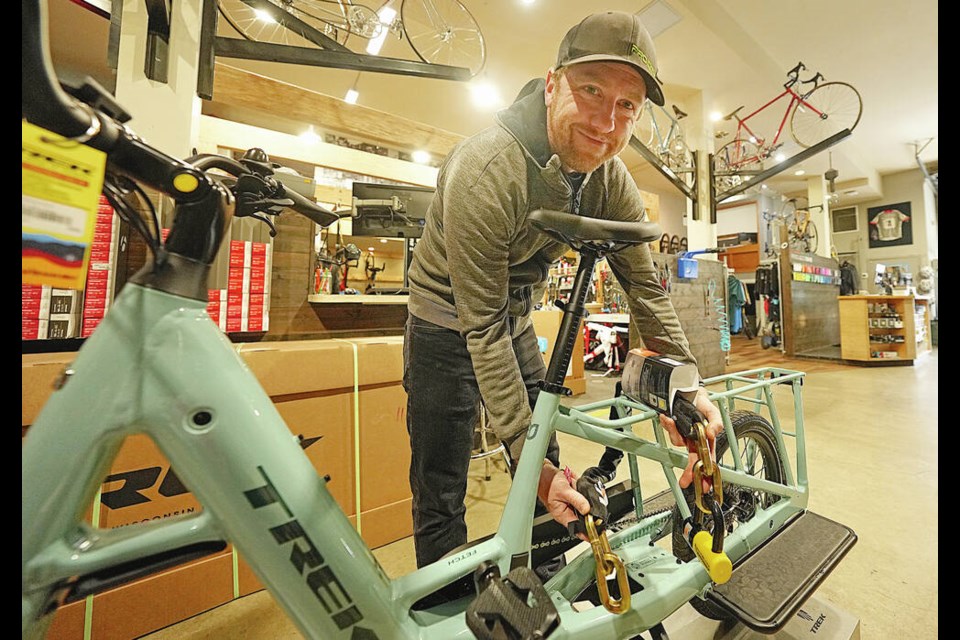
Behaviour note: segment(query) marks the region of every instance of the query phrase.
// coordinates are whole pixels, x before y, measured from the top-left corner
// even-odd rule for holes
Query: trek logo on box
[[[170,498],[190,493],[171,467],[167,467],[166,474],[163,467],[154,466],[110,475],[105,479],[104,484],[120,482],[120,486],[115,489],[101,492],[101,503],[110,509],[117,510],[146,503],[156,499],[151,497],[151,493],[163,498]],[[299,436],[300,446],[304,450],[321,440],[323,436],[308,438]]]

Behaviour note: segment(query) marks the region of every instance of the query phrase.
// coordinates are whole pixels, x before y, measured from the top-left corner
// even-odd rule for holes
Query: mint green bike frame
[[[636,458],[646,458],[660,463],[684,518],[690,516],[673,471],[686,466],[686,452],[669,446],[661,429],[655,426],[656,442],[632,434],[633,425],[658,418],[653,410],[623,397],[575,408],[563,407],[556,393],[541,392],[496,536],[395,580],[388,577],[346,517],[264,391],[220,329],[207,316],[204,303],[130,283],[96,332],[86,341],[26,437],[22,452],[22,632],[26,638],[35,617],[80,576],[108,575],[118,566],[210,548],[229,540],[307,638],[349,638],[363,628],[378,638],[470,638],[461,607],[411,613],[410,606],[422,597],[490,560],[504,573],[529,550],[537,481],[551,433],[558,431],[627,452],[638,504],[642,504]],[[650,540],[670,524],[670,514],[660,513],[611,536],[610,542],[631,576],[645,588],[632,595],[632,609],[618,616],[600,607],[576,612],[571,601],[596,577],[593,556],[588,549],[545,585],[560,614],[560,627],[550,638],[618,638],[645,631],[711,586],[700,562],[682,563]],[[800,382],[802,373],[776,369],[762,369],[707,380],[726,388],[713,394],[731,434],[729,411],[738,399],[770,410],[787,472],[785,485],[744,474],[735,438],[728,439],[737,468],[723,470],[724,481],[786,497],[727,535],[724,548],[734,562],[806,506],[807,497]],[[151,437],[204,508],[202,512],[113,530],[94,529],[83,519],[125,437],[140,433]],[[796,418],[794,435],[781,431],[772,394],[774,384],[793,388]],[[796,481],[786,457],[785,435],[796,436]],[[625,417],[613,420],[594,417],[613,406]]]

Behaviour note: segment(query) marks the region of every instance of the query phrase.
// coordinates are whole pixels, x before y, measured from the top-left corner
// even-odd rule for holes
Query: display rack
[[[868,295],[864,296],[843,296],[839,298],[841,330],[841,351],[843,359],[868,364],[897,364],[908,365],[931,349],[928,305],[926,299],[909,296],[891,296]]]

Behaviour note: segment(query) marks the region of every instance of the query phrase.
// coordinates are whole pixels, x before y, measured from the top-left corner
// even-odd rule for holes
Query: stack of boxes
[[[266,332],[269,328],[269,305],[271,262],[272,258],[271,243],[248,239],[231,239],[228,248],[227,288],[209,290],[207,311],[213,320],[228,334],[247,332]]]
[[[101,195],[91,247],[85,287],[84,291],[52,288],[48,286],[22,284],[22,340],[67,339],[89,336],[105,314],[113,298],[119,269],[123,267],[120,234],[120,223],[114,211],[105,198]]]
[[[22,284],[22,340],[46,339],[48,335],[48,328],[52,290],[51,286],[46,286]]]
[[[93,241],[91,245],[86,282],[83,294],[84,299],[80,337],[88,337],[104,317],[116,291],[117,275],[121,266],[119,258],[127,247],[121,247],[120,230],[120,222],[113,209],[104,196],[101,196],[95,225]]]

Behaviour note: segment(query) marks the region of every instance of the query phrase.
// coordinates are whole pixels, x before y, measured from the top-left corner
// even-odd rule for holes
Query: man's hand
[[[700,388],[695,399],[694,404],[707,420],[705,431],[712,458],[715,457],[715,438],[723,429],[722,417],[720,411],[710,400],[706,389]],[[688,463],[678,482],[683,489],[689,486],[693,479],[693,469],[695,464],[699,459],[695,442],[685,442],[679,432],[673,419],[662,414],[659,416],[661,425],[667,432],[671,443],[677,446],[687,446],[689,454]],[[708,478],[704,478],[704,490],[709,491]]]
[[[538,497],[553,518],[566,528],[569,523],[578,520],[578,514],[587,514],[590,509],[589,501],[573,487],[564,472],[545,459],[544,461],[538,486]]]

